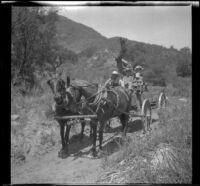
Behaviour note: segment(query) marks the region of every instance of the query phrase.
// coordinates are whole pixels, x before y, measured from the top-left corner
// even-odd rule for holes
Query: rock
[[[179,101],[187,102],[187,99],[185,98],[180,98]]]
[[[20,123],[16,121],[12,121],[11,124],[12,126],[16,126],[20,124]]]
[[[19,115],[14,114],[12,115],[11,116],[11,120],[15,120],[19,119]]]

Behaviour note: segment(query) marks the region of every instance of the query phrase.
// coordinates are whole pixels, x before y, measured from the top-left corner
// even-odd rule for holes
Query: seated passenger
[[[117,71],[113,71],[110,78],[105,82],[105,86],[106,88],[110,88],[118,86],[123,86],[123,83],[121,79],[120,80],[120,76],[118,72]]]

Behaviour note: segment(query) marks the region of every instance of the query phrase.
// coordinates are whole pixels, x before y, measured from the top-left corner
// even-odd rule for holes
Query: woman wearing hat
[[[138,85],[142,85],[143,83],[143,77],[141,73],[141,71],[145,68],[141,67],[143,66],[137,65],[134,70],[135,70],[135,78],[138,84]]]

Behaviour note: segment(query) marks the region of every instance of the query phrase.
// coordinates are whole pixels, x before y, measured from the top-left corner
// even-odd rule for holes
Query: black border
[[[11,10],[9,6],[1,6],[2,27],[3,33],[1,33],[2,39],[2,56],[3,58],[1,62],[1,84],[3,84],[3,87],[0,92],[1,92],[1,101],[4,103],[1,106],[2,111],[1,112],[2,117],[1,118],[1,141],[3,146],[0,154],[4,156],[0,159],[2,160],[1,171],[3,174],[0,178],[1,182],[4,183],[10,183],[10,165],[11,167],[10,160],[10,142],[11,144],[10,137],[10,121],[11,95],[10,79],[11,77],[10,73],[11,66],[10,68],[11,55],[10,51],[11,39]]]
[[[192,164],[193,169],[192,174],[193,172],[192,183],[195,184],[200,183],[200,176],[199,171],[200,173],[199,166],[200,168],[199,159],[200,155],[198,145],[199,140],[200,122],[199,106],[200,102],[199,97],[200,93],[199,92],[198,82],[199,78],[199,47],[198,49],[199,41],[199,33],[200,35],[199,28],[199,7],[192,7],[192,143]]]
[[[8,103],[11,103],[10,74],[10,59],[11,27],[11,5],[20,6],[45,6],[44,4],[29,2],[15,2],[11,3],[1,4],[2,30],[3,30],[2,37],[3,37],[2,41],[3,55],[3,59],[1,63],[1,84],[3,87],[0,92],[2,93],[1,100],[5,105],[1,105],[2,112],[1,125],[1,141],[3,146],[1,152],[3,165],[1,166],[3,175],[1,173],[1,183],[11,184],[10,171],[10,142],[10,111],[11,105]],[[199,98],[198,86],[199,62],[199,53],[198,49],[199,39],[199,6],[192,6],[192,72],[192,91],[193,117],[192,132],[193,134],[192,139],[193,143],[192,148],[193,175],[192,183],[195,184],[200,183],[199,166],[199,159],[200,155],[198,146],[199,138],[198,140],[200,130],[199,129],[200,122],[199,105],[200,105]],[[155,6],[154,4],[145,3],[133,4],[136,2],[128,2],[130,3],[122,2],[117,3],[107,2],[104,1],[103,3],[91,4],[86,3],[84,6],[125,6],[129,5],[138,6]],[[178,3],[170,4],[166,4],[162,5],[162,1],[161,4],[156,4],[156,6],[180,6],[184,6],[187,4]]]

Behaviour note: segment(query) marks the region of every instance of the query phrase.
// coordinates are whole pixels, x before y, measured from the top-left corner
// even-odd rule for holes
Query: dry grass
[[[192,95],[192,81],[191,77],[187,78],[176,77],[178,78],[174,79],[173,83],[169,85],[168,85],[167,89],[167,93],[172,96],[181,97],[185,97],[190,98]]]
[[[192,161],[191,159],[192,141],[191,124],[192,126],[191,113],[191,102],[183,103],[171,99],[168,109],[158,111],[160,122],[157,129],[150,132],[142,137],[138,135],[134,134],[132,140],[128,140],[125,145],[121,146],[119,152],[116,153],[109,157],[105,157],[102,163],[105,172],[99,177],[98,183],[109,183],[113,184],[118,183],[191,183],[192,177]]]
[[[54,146],[60,146],[60,135],[59,126],[57,122],[52,118],[53,111],[52,110],[52,106],[53,102],[52,95],[48,87],[45,84],[45,92],[41,95],[32,93],[31,95],[24,97],[19,94],[16,94],[16,90],[12,89],[11,100],[11,114],[19,116],[16,120],[11,121],[11,161],[13,165],[24,163],[32,158],[40,156],[51,151]],[[70,136],[71,136],[80,132],[80,126],[76,125],[71,128]]]
[[[12,90],[11,114],[15,114],[20,117],[16,120],[11,122],[11,159],[13,163],[19,163],[23,162],[36,155],[40,155],[46,153],[53,146],[59,141],[59,127],[56,122],[51,120],[48,116],[51,110],[51,104],[54,103],[48,90],[41,96],[28,96],[24,97],[18,94],[15,94],[15,90]]]

